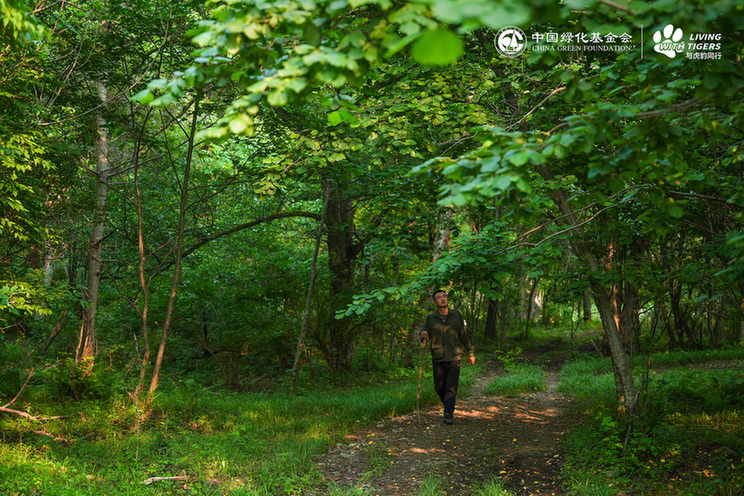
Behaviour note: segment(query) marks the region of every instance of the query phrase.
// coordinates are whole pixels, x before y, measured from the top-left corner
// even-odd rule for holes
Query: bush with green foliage
[[[117,395],[123,393],[123,387],[120,375],[102,362],[76,363],[73,358],[68,357],[55,364],[46,367],[38,374],[42,382],[43,389],[50,399],[57,401],[61,400],[65,401],[70,400],[80,401],[85,400],[108,400]]]
[[[741,456],[744,451],[744,402],[742,398],[743,371],[740,365],[744,350],[735,349],[666,353],[652,356],[651,363],[663,366],[650,371],[639,407],[631,424],[616,419],[613,407],[615,390],[608,361],[603,359],[582,359],[569,362],[563,367],[559,389],[577,400],[573,407],[582,420],[573,424],[563,446],[567,456],[563,469],[565,483],[576,494],[615,494],[618,489],[630,488],[651,494],[740,494],[744,489],[744,461]],[[646,361],[638,358],[639,365]]]

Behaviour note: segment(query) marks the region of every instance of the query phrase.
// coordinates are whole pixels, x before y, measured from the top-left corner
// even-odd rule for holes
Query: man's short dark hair
[[[432,298],[433,298],[439,293],[445,293],[446,296],[447,292],[445,290],[441,289],[437,290],[432,293]]]

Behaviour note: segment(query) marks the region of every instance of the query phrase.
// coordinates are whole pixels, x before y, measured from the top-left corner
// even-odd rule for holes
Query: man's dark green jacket
[[[426,319],[423,328],[428,334],[432,359],[437,362],[459,361],[464,353],[469,357],[474,357],[474,347],[470,336],[467,330],[466,322],[458,311],[450,309],[448,315],[441,315],[437,312],[431,313]]]

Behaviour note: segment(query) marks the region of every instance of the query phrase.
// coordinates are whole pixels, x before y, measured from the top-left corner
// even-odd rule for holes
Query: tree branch
[[[516,122],[512,124],[505,128],[506,131],[520,124],[528,117],[544,104],[548,100],[558,93],[565,90],[567,88],[564,86],[560,86],[556,88],[541,101],[528,112],[521,118]]]
[[[182,257],[185,257],[210,242],[220,238],[258,225],[266,222],[270,222],[278,219],[296,217],[305,217],[320,221],[321,217],[319,214],[303,211],[291,211],[289,212],[282,212],[258,218],[250,222],[239,225],[214,234],[205,238],[197,243],[184,250]]]
[[[555,237],[581,228],[591,222],[604,212],[612,208],[618,207],[630,199],[622,199],[620,202],[605,206],[592,215],[588,218],[579,222],[577,218],[575,223],[561,230],[551,234],[535,243],[531,243],[523,242],[510,245],[510,248],[516,248],[520,246],[525,246],[536,247]],[[580,209],[572,211],[571,214],[565,214],[553,219],[546,223],[536,227],[521,235],[517,240],[524,239],[531,234],[565,218],[573,218],[577,214],[598,205],[594,202]],[[619,196],[634,188],[627,188],[609,197],[610,198]]]
[[[713,196],[700,194],[696,193],[683,192],[679,191],[670,191],[670,194],[685,197],[696,198],[700,199],[713,201],[725,204],[736,206],[741,206],[725,199]]]
[[[26,380],[21,388],[14,398],[8,403],[2,406],[3,409],[8,407],[17,401],[23,391],[26,387],[28,383],[35,373],[34,368],[32,368]]]
[[[41,417],[32,415],[26,412],[10,408],[8,407],[16,402],[24,390],[27,386],[30,380],[33,376],[35,372],[33,368],[32,368],[25,382],[16,395],[11,401],[4,405],[0,407],[0,412],[8,413],[20,416],[26,418],[34,420],[47,420],[65,418],[65,416]]]
[[[628,5],[625,5],[612,0],[598,0],[598,3],[604,4],[612,8],[623,11],[630,12],[630,9]]]
[[[140,483],[144,485],[149,485],[155,482],[168,481],[188,481],[190,477],[186,476],[168,476],[164,477],[151,477]]]
[[[696,106],[705,100],[710,98],[712,95],[704,99],[694,98],[690,100],[667,108],[649,111],[640,112],[627,118],[629,120],[641,120],[661,116],[672,113],[681,112]],[[565,120],[550,130],[549,130],[547,134],[551,134],[565,127],[569,126],[569,122]]]

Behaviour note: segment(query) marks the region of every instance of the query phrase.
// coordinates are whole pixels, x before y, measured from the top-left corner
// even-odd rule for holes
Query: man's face
[[[438,292],[433,297],[435,304],[438,308],[446,307],[448,304],[448,298],[446,293],[442,292]]]

